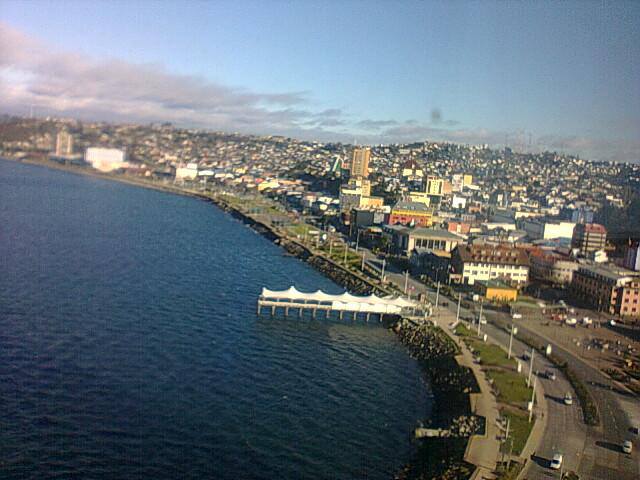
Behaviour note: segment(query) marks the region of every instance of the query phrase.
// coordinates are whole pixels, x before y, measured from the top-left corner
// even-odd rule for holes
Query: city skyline
[[[639,161],[640,132],[637,53],[640,40],[637,25],[640,7],[633,3],[493,4],[419,2],[399,5],[347,3],[331,9],[310,1],[294,5],[226,4],[105,4],[5,2],[0,12],[0,43],[12,47],[0,50],[0,106],[3,113],[72,116],[94,120],[145,122],[166,120],[179,125],[256,134],[281,134],[303,139],[369,144],[431,140],[510,146],[521,149],[562,151],[596,160]]]

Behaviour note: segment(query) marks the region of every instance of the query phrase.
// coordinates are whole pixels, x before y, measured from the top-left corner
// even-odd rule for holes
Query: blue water
[[[0,160],[0,478],[151,478],[273,479],[278,478],[389,478],[411,455],[410,433],[417,420],[428,415],[430,399],[417,367],[391,333],[374,323],[262,318],[255,315],[255,302],[261,287],[342,290],[302,262],[284,255],[279,248],[204,201],[62,172]]]

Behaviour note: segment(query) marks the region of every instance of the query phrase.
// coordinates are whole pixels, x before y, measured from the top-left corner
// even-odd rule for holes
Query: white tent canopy
[[[331,303],[332,309],[336,310],[362,312],[377,313],[400,313],[403,308],[410,308],[418,305],[416,302],[402,297],[379,297],[374,294],[366,296],[358,296],[345,292],[341,294],[327,294],[321,290],[311,293],[300,292],[293,286],[286,290],[278,291],[263,288],[260,296],[261,300],[266,300],[288,302],[322,302]]]

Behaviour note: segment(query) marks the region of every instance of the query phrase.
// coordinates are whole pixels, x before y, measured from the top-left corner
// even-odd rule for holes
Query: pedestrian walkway
[[[470,439],[465,453],[464,460],[476,466],[479,470],[477,478],[487,478],[496,468],[496,464],[499,452],[500,443],[498,439],[499,433],[498,422],[499,414],[496,400],[486,377],[479,364],[475,363],[472,355],[466,346],[451,331],[447,326],[456,319],[448,310],[441,310],[432,317],[435,323],[453,339],[461,348],[461,354],[456,357],[459,364],[472,370],[480,388],[480,393],[470,395],[471,410],[473,414],[484,417],[486,426],[484,435],[473,435]]]

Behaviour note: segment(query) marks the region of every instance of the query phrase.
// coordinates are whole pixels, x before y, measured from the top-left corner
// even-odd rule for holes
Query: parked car
[[[564,404],[567,405],[572,405],[573,403],[572,395],[569,393],[567,393],[564,398]]]
[[[632,452],[633,446],[631,440],[625,440],[622,445],[622,449],[624,453],[630,454]]]
[[[559,470],[561,468],[563,460],[563,455],[559,453],[555,453],[557,454],[554,454],[552,459],[550,463],[550,468],[555,470]]]
[[[593,321],[593,320],[588,317],[584,317],[582,320],[582,324],[586,326],[591,325],[592,325]]]
[[[522,314],[518,313],[513,313],[512,316],[513,319],[522,319]]]
[[[573,317],[569,318],[568,317],[565,321],[566,324],[570,326],[574,326],[577,325],[577,319]]]
[[[545,377],[550,380],[554,381],[556,380],[556,376],[555,372],[551,371],[552,370],[547,370],[545,373]]]
[[[522,356],[522,358],[526,361],[528,361],[531,357],[531,355],[529,351],[527,350],[526,349]]]

